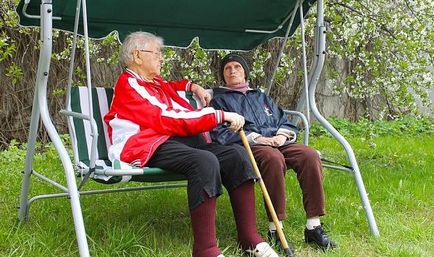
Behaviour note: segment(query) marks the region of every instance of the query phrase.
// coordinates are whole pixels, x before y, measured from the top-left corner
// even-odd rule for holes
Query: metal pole
[[[87,14],[87,9],[86,0],[82,0],[83,27],[84,32],[85,46],[85,54],[86,70],[86,74],[88,93],[89,116],[90,120],[93,120],[93,101],[92,96],[91,73],[90,66],[89,43],[88,33]],[[92,141],[91,146],[90,161],[89,168],[93,169],[95,166],[96,157],[97,143],[98,135],[98,131],[92,127],[91,131]]]
[[[28,217],[28,196],[30,185],[31,176],[35,150],[36,140],[37,136],[40,113],[38,99],[37,97],[38,93],[38,87],[35,87],[33,102],[31,119],[29,132],[27,145],[27,149],[25,161],[25,167],[23,175],[23,179],[21,189],[20,199],[19,214],[19,221],[24,222]],[[41,72],[40,69],[40,65],[38,65],[36,81],[39,81]],[[41,62],[41,51],[40,55],[39,62]]]
[[[301,5],[301,0],[300,0],[298,1],[297,1],[293,11],[291,15],[290,21],[287,28],[283,42],[278,55],[277,60],[274,67],[272,71],[272,74],[267,86],[266,95],[269,95],[271,91],[272,86],[274,82],[274,80],[275,74],[278,68],[278,66],[283,55],[283,52],[287,41],[289,36],[289,33],[291,29],[295,16],[297,12],[298,5]]]
[[[354,170],[354,176],[363,207],[364,208],[371,232],[375,236],[379,236],[379,232],[376,223],[369,201],[354,153],[350,145],[344,137],[321,115],[317,108],[315,100],[315,91],[325,60],[325,37],[326,29],[324,23],[324,9],[323,0],[318,0],[317,3],[318,16],[317,21],[317,29],[315,37],[316,42],[315,47],[316,47],[315,52],[317,56],[317,61],[311,76],[309,88],[309,93],[310,105],[312,112],[317,120],[341,143],[345,150],[349,161]]]
[[[67,151],[64,146],[58,133],[52,122],[48,111],[47,94],[47,87],[51,56],[52,48],[52,15],[53,11],[52,7],[51,0],[43,0],[41,6],[41,36],[42,44],[40,58],[38,66],[39,74],[36,76],[39,78],[36,83],[38,100],[41,118],[43,123],[50,138],[59,155],[61,161],[64,168],[73,216],[80,256],[89,257],[89,252],[82,213],[79,199],[79,195],[76,184],[73,166]]]
[[[67,87],[66,92],[65,109],[71,112],[71,93],[72,81],[74,70],[75,55],[77,42],[78,32],[79,19],[80,15],[81,1],[77,1],[76,12],[74,27],[73,40],[70,58],[70,63],[68,77]],[[73,117],[67,117],[68,130],[69,130],[71,138],[76,138],[76,133],[72,126],[73,121]],[[76,164],[79,162],[78,157],[79,156],[76,144],[77,144],[76,140],[71,140],[74,158],[74,163]]]
[[[308,75],[307,66],[306,48],[305,35],[305,30],[303,12],[303,6],[301,3],[299,7],[300,15],[301,35],[302,43],[303,63],[303,79],[305,92],[306,106],[306,114],[307,122],[308,122],[307,126],[310,126],[310,118],[309,97],[309,89],[308,80],[307,73]]]

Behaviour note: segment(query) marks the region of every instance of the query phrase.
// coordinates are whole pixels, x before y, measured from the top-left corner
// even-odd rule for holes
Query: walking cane
[[[259,178],[259,182],[260,186],[262,192],[268,209],[277,230],[277,232],[283,248],[287,257],[295,257],[291,249],[288,245],[287,241],[280,225],[275,211],[267,190],[265,185],[263,181],[258,167],[255,160],[249,144],[247,138],[243,129],[238,132],[240,132],[240,136],[244,146],[249,156],[251,163],[256,174]]]

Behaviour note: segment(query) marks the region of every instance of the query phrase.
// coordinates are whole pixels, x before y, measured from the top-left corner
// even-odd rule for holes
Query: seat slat
[[[74,141],[73,146],[77,148],[78,152],[78,160],[89,160],[90,155],[88,149],[86,140],[85,135],[84,121],[80,119],[74,118],[73,117],[73,121],[71,125],[71,129],[74,130],[75,136],[72,140]],[[73,87],[71,90],[71,110],[78,113],[83,113],[81,108],[80,99],[80,89],[77,87]]]

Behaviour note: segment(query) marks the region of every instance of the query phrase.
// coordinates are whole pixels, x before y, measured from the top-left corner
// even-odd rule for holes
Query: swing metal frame
[[[62,197],[68,197],[70,202],[80,256],[90,256],[80,201],[80,196],[104,193],[121,192],[154,188],[166,188],[186,186],[181,184],[169,184],[120,189],[81,191],[77,185],[76,174],[73,163],[48,112],[47,91],[47,84],[50,71],[50,63],[52,47],[53,20],[62,18],[53,16],[53,0],[41,0],[40,9],[40,15],[28,14],[26,9],[31,0],[24,0],[23,9],[23,15],[29,19],[40,19],[40,34],[41,46],[37,71],[31,118],[20,198],[19,219],[22,223],[27,219],[30,206],[35,200]],[[285,37],[287,40],[296,12],[299,12],[302,37],[303,65],[304,72],[304,92],[305,110],[300,109],[288,113],[297,114],[306,113],[307,118],[302,120],[306,123],[304,143],[308,145],[309,135],[310,113],[314,116],[336,139],[343,147],[347,155],[349,165],[345,167],[333,165],[324,165],[325,167],[347,171],[353,175],[372,235],[378,237],[379,233],[359,168],[353,149],[344,137],[320,114],[315,101],[315,92],[326,57],[326,27],[324,23],[324,0],[317,0],[316,5],[317,15],[315,28],[313,61],[309,73],[307,69],[306,46],[304,37],[303,8],[303,1],[299,0],[292,13],[282,24],[290,20]],[[66,180],[65,186],[33,170],[33,158],[35,151],[38,127],[41,120],[61,160]],[[73,72],[76,45],[78,34],[78,26],[81,12],[85,44],[85,55],[88,92],[91,96],[91,72],[89,52],[89,38],[87,24],[87,9],[86,0],[78,0],[74,28],[74,39],[68,80],[66,106],[70,104],[70,94]],[[47,194],[35,196],[29,199],[30,186],[32,175],[60,189],[63,193]],[[92,134],[93,140],[92,147],[96,147],[98,133],[93,120],[92,97],[89,97],[89,115],[83,115],[64,110],[64,114],[88,120],[92,125]],[[246,29],[246,33],[272,33],[273,31]],[[90,167],[95,167],[95,158],[92,156]],[[278,56],[279,60],[283,54],[283,45]],[[271,80],[267,91],[270,91],[273,80]],[[91,168],[88,172],[92,172]]]

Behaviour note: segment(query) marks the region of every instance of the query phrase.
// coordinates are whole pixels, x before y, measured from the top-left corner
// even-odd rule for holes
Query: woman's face
[[[241,64],[235,61],[232,61],[227,63],[224,67],[223,74],[225,82],[228,87],[234,86],[246,82],[245,77],[245,72]]]
[[[160,75],[161,66],[163,61],[163,56],[161,52],[161,47],[158,43],[150,42],[144,47],[140,49],[136,49],[133,54],[134,54],[134,62],[137,64],[140,74],[148,79],[152,79],[155,77]]]

